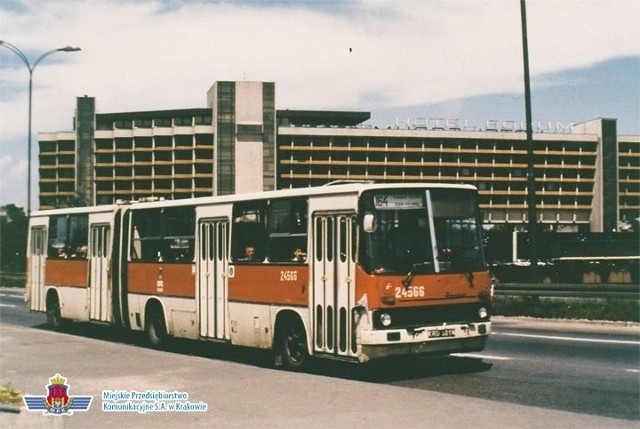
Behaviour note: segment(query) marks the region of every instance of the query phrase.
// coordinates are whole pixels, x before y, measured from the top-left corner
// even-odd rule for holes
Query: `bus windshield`
[[[418,274],[452,272],[470,272],[485,269],[480,232],[481,220],[477,208],[475,191],[467,189],[431,189],[433,190],[373,191],[363,194],[360,206],[362,212],[360,250],[360,261],[367,272],[377,274]]]

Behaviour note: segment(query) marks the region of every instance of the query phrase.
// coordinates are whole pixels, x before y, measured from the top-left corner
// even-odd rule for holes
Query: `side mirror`
[[[369,213],[364,215],[363,220],[363,228],[366,233],[371,233],[375,231],[375,218],[374,214]]]

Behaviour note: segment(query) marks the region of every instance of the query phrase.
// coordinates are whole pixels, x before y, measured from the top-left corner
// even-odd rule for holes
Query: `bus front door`
[[[45,225],[33,227],[31,230],[30,239],[30,246],[28,258],[27,287],[27,296],[31,310],[38,311],[45,311],[46,306],[45,297],[45,269],[47,245],[47,229]]]
[[[221,339],[229,339],[227,319],[227,272],[228,262],[227,258],[228,252],[228,221],[225,219],[215,220],[200,221],[199,228],[198,283],[198,295],[200,335],[202,337]]]
[[[351,310],[354,306],[355,288],[355,235],[357,230],[355,226],[355,215],[350,214],[324,214],[314,216],[313,283],[313,340],[315,352],[344,356],[353,356],[355,351],[355,339],[352,333],[352,323]]]
[[[111,305],[110,274],[110,241],[111,229],[109,224],[92,224],[90,228],[90,239],[88,249],[88,254],[90,266],[90,280],[89,285],[90,291],[89,295],[90,319],[93,320],[109,322],[112,317]]]

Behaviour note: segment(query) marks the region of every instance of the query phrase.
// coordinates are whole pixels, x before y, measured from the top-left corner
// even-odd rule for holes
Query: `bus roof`
[[[281,198],[304,197],[324,195],[336,195],[353,193],[358,194],[368,190],[403,189],[461,189],[476,190],[476,186],[465,184],[431,183],[386,183],[382,184],[372,183],[341,183],[337,184],[329,184],[317,187],[299,188],[294,188],[270,191],[217,196],[208,196],[175,200],[133,201],[110,205],[44,210],[35,212],[32,217],[66,214],[72,214],[93,213],[114,211],[119,207],[137,208],[172,207],[198,205],[219,204],[266,199]]]
[[[117,207],[117,205],[110,204],[112,205],[85,206],[81,207],[75,207],[61,208],[45,210],[40,210],[32,213],[30,217],[32,218],[58,215],[71,214],[99,213],[113,212]]]

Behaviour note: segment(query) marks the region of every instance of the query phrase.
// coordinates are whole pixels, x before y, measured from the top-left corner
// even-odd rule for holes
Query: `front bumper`
[[[372,330],[361,331],[359,337],[360,348],[358,357],[361,362],[366,362],[370,360],[393,356],[425,354],[442,354],[477,351],[484,349],[487,340],[491,331],[491,321],[484,322],[457,324],[446,324],[408,329]]]

